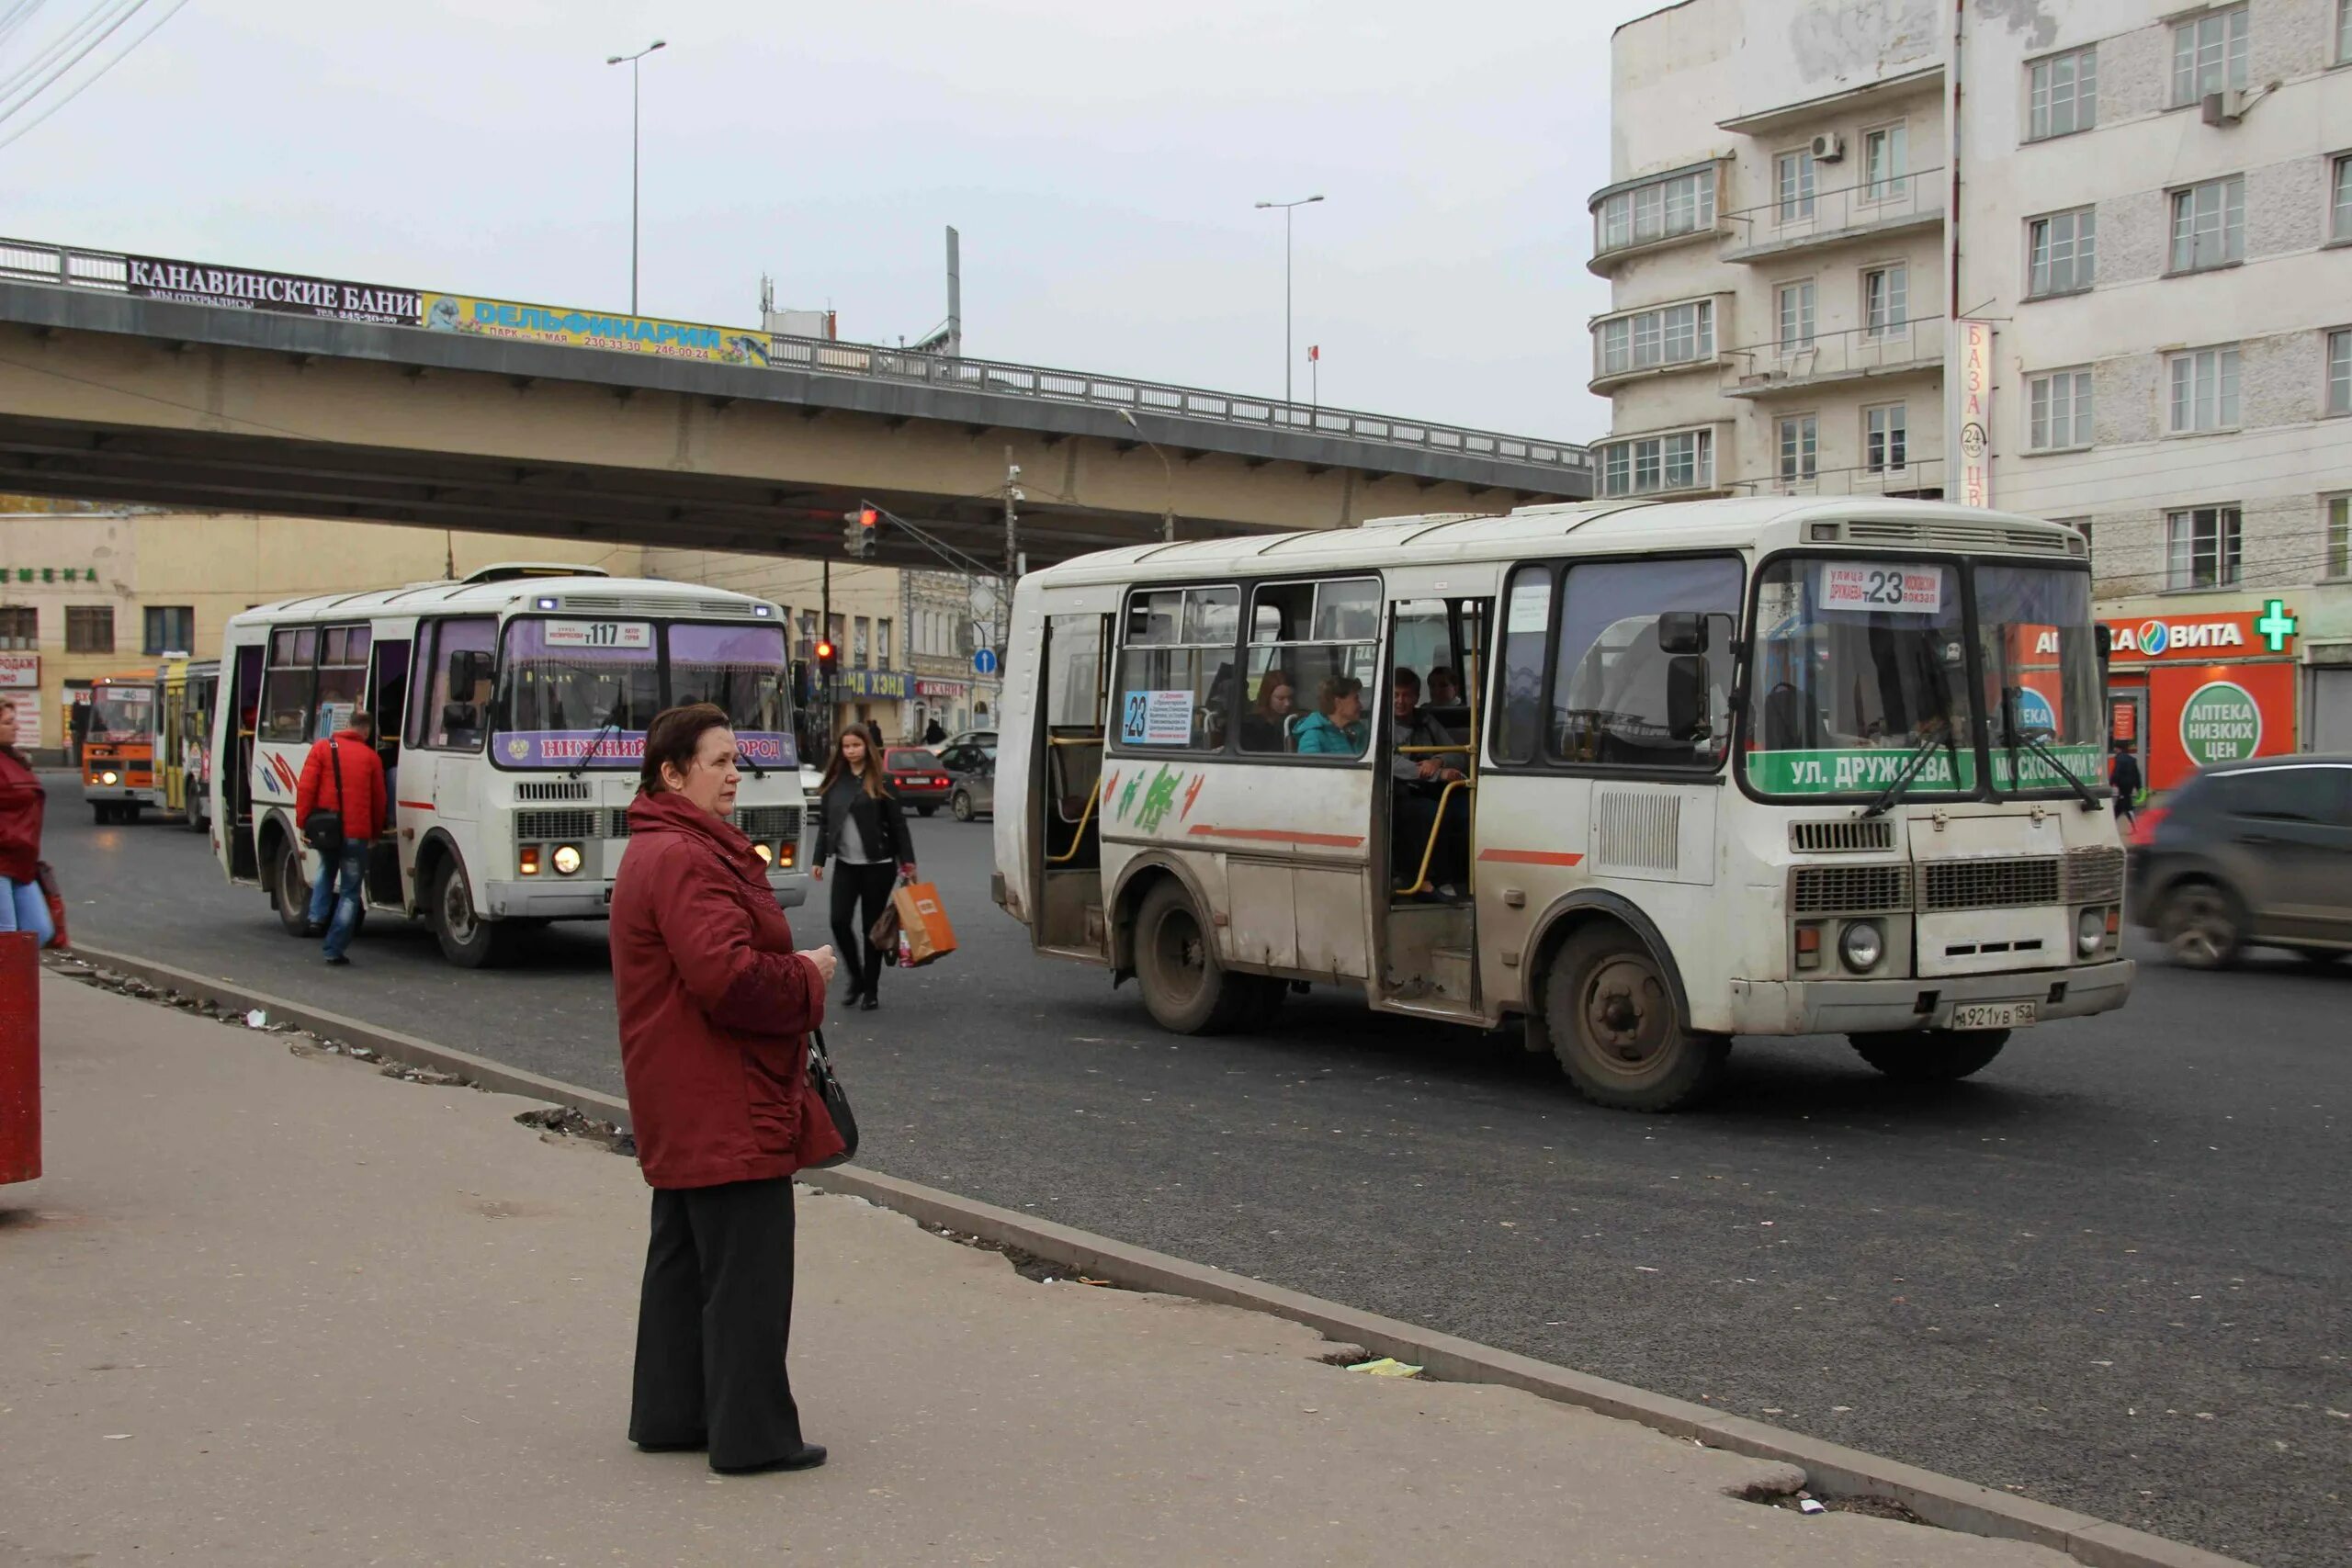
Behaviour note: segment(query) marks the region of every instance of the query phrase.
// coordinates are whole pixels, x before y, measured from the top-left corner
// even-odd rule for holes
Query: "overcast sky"
[[[1588,395],[1588,316],[1607,304],[1607,287],[1586,271],[1589,192],[1608,181],[1608,34],[1654,0],[872,0],[814,7],[757,0],[409,0],[370,6],[290,0],[191,0],[145,45],[0,155],[7,235],[571,306],[625,309],[628,296],[629,68],[604,62],[661,36],[669,47],[644,62],[642,311],[723,324],[756,325],[759,276],[775,276],[780,305],[837,309],[842,337],[885,343],[922,335],[945,314],[942,227],[961,230],[967,354],[1262,394],[1282,389],[1283,219],[1252,201],[1325,194],[1295,217],[1297,396],[1307,397],[1306,344],[1320,344],[1326,403],[1579,441],[1606,429],[1607,403]],[[96,0],[51,0],[0,49],[1,78]]]

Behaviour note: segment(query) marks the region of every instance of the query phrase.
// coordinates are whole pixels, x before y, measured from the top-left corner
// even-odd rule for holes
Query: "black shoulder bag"
[[[307,841],[325,858],[329,865],[329,875],[342,851],[346,838],[342,809],[346,798],[340,771],[339,750],[331,737],[326,742],[335,782],[336,809],[331,810],[313,808],[303,827],[303,834]]]
[[[842,1152],[835,1156],[813,1162],[804,1168],[822,1168],[849,1162],[856,1153],[859,1138],[855,1117],[843,1086],[831,1066],[821,1030],[811,1032],[808,1064],[808,1080],[844,1145]]]

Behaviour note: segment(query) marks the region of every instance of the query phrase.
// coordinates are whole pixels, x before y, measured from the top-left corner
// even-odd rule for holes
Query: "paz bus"
[[[156,757],[159,778],[159,805],[192,830],[204,831],[208,819],[210,727],[218,689],[219,661],[175,658],[167,660],[156,682],[159,699]]]
[[[2061,525],[1928,502],[1769,498],[1532,507],[1503,515],[1400,518],[1359,528],[1137,547],[1080,558],[1020,580],[999,761],[993,895],[1041,951],[1135,976],[1152,1018],[1179,1033],[1261,1023],[1304,982],[1360,985],[1374,1010],[1487,1028],[1516,1022],[1530,1053],[1555,1055],[1576,1091],[1605,1106],[1663,1111],[1696,1100],[1719,1078],[1733,1036],[1843,1034],[1872,1067],[1903,1079],[1953,1080],[1985,1066],[2017,1031],[2121,1007],[2134,973],[2119,951],[2124,857],[2104,777],[2103,663],[2083,536]]]
[[[83,793],[97,824],[137,821],[142,808],[156,804],[159,798],[155,760],[158,718],[157,671],[144,670],[99,677],[91,683],[88,726],[82,750]]]
[[[769,881],[783,906],[803,903],[808,886],[801,840],[805,811],[786,682],[786,637],[780,607],[752,596],[679,582],[611,578],[588,568],[521,564],[488,568],[458,581],[290,600],[240,613],[228,622],[212,731],[211,814],[215,851],[230,881],[264,887],[288,932],[302,933],[317,861],[294,823],[299,776],[313,742],[343,727],[356,709],[374,714],[392,820],[366,869],[365,908],[427,920],[448,961],[470,968],[502,961],[518,927],[607,917],[648,726],[661,709],[707,699],[732,716],[743,775],[734,818],[770,865]]]

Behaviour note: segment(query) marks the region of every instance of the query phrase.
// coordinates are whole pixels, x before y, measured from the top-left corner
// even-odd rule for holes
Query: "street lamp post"
[[[1165,453],[1144,434],[1131,411],[1123,408],[1117,411],[1120,419],[1135,431],[1137,436],[1159,458],[1162,464],[1165,488],[1162,524],[1162,541],[1172,543],[1176,538],[1172,468]]]
[[[1286,410],[1293,405],[1292,325],[1292,242],[1293,212],[1297,207],[1322,202],[1325,198],[1323,195],[1317,194],[1303,198],[1283,202],[1261,200],[1254,204],[1259,209],[1278,209],[1284,212],[1285,227],[1285,321],[1284,351],[1284,401]]]
[[[630,315],[636,316],[639,307],[639,63],[646,55],[665,47],[665,40],[657,39],[643,50],[632,54],[608,57],[607,65],[628,62],[632,68],[631,248],[631,279]]]

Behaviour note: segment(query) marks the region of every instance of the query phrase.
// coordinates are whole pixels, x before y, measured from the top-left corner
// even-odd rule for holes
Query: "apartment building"
[[[2156,784],[2219,757],[2187,716],[2230,705],[2248,752],[2352,748],[2352,0],[2256,0],[2184,7],[2145,0],[2020,0],[1957,6],[1928,0],[1690,0],[1621,28],[1614,45],[1612,185],[1592,196],[1593,270],[1612,281],[1612,310],[1594,321],[1594,389],[1612,398],[1612,431],[1599,451],[1603,494],[1863,493],[1939,495],[2075,522],[2089,536],[2100,613],[2118,635],[2116,731],[2143,740]]]

